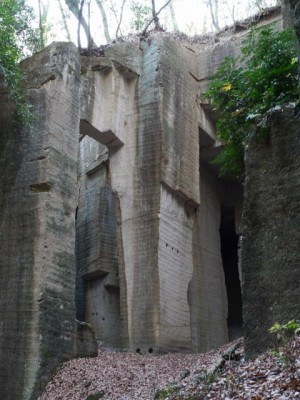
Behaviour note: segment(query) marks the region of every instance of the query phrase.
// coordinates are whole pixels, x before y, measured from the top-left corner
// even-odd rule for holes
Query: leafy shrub
[[[176,385],[174,386],[170,386],[166,388],[164,388],[156,392],[154,399],[155,400],[163,400],[169,398],[169,396],[174,395],[181,389]]]
[[[232,58],[226,57],[221,64],[216,73],[212,78],[211,83],[206,95],[220,115],[217,125],[217,137],[226,144],[225,148],[215,160],[214,163],[220,166],[220,175],[243,176],[244,166],[244,147],[252,137],[265,137],[268,133],[269,118],[272,110],[276,111],[285,103],[296,101],[298,97],[298,77],[296,39],[294,32],[290,29],[279,32],[275,31],[272,25],[263,28],[253,27],[242,44],[240,58]]]
[[[31,8],[27,6],[24,0],[0,0],[0,75],[4,77],[4,82],[10,93],[10,95],[16,106],[19,119],[25,123],[29,116],[29,111],[25,103],[21,90],[21,75],[19,67],[19,62],[27,45],[27,49],[34,39],[34,33],[30,27],[30,23],[33,16],[33,12]]]
[[[290,336],[296,334],[300,334],[300,322],[299,322],[295,320],[290,320],[288,323],[284,324],[275,323],[269,330],[270,333],[274,333],[276,334],[278,339],[283,341],[287,340],[285,339]]]
[[[89,395],[86,400],[98,400],[104,397],[105,393],[104,391],[102,391],[92,394]]]
[[[295,335],[300,334],[300,322],[295,320],[291,320],[285,324],[275,323],[269,330],[270,333],[276,334],[279,344],[283,346],[280,350],[275,352],[278,357],[279,364],[283,362],[286,366],[291,367],[292,370],[296,370],[296,359],[293,347],[290,342],[291,338]]]

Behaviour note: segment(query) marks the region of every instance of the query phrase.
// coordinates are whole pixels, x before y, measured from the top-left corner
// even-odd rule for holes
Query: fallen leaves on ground
[[[120,400],[187,399],[203,400],[207,399],[226,400],[234,399],[245,400],[263,400],[267,399],[282,400],[300,399],[300,337],[298,336],[288,345],[292,347],[292,361],[286,358],[285,350],[274,353],[268,351],[252,361],[244,361],[243,356],[243,340],[239,339],[232,343],[226,345],[215,351],[201,354],[172,353],[164,355],[156,355],[146,356],[123,352],[116,352],[101,348],[96,358],[88,358],[76,359],[65,363],[54,378],[47,386],[39,400],[95,400],[100,399]],[[234,352],[228,356],[228,349],[235,347]],[[226,354],[222,363],[219,358]]]

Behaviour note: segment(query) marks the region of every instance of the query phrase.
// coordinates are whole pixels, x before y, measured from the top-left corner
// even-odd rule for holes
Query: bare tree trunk
[[[121,22],[122,24],[123,14],[124,8],[126,0],[123,0],[121,8],[120,17],[117,28],[116,33],[116,39],[118,36],[118,34],[120,30]]]
[[[148,22],[144,29],[142,33],[142,35],[145,35],[149,27],[154,20],[154,23],[156,18],[158,24],[157,26],[155,22],[155,28],[159,30],[160,28],[158,16],[164,8],[168,6],[170,4],[171,0],[168,0],[159,10],[158,12],[155,12],[155,8],[153,8],[152,9],[152,16],[153,14],[153,9],[154,11],[154,15],[152,19]],[[156,1],[152,0],[152,4],[155,7],[155,2]]]
[[[155,29],[159,30],[160,28],[159,19],[156,12],[155,7],[155,0],[151,0],[152,2],[152,17],[153,17],[152,21],[154,21],[155,27]]]
[[[174,32],[179,32],[178,24],[177,23],[174,9],[173,4],[173,0],[171,0],[170,5],[169,3],[171,18],[173,26]]]
[[[41,0],[38,0],[39,14],[39,22],[40,40],[40,45],[41,49],[44,48],[45,45],[44,40],[44,30],[42,18],[42,9]]]
[[[80,31],[82,20],[82,14],[84,3],[85,0],[81,0],[80,9],[79,8],[78,22],[77,35],[78,49],[81,50],[81,44],[80,35]],[[88,35],[87,36],[88,38]]]
[[[226,4],[226,5],[229,13],[232,20],[232,22],[234,25],[236,21],[235,20],[235,16],[236,4],[233,3],[231,7],[228,3],[228,0],[227,0],[223,2]]]
[[[112,40],[109,33],[108,23],[106,13],[102,3],[102,0],[96,0],[96,2],[100,10],[102,17],[104,31],[104,35],[106,39],[107,43],[111,43]]]
[[[66,15],[65,13],[62,5],[61,0],[58,0],[60,10],[62,17],[64,28],[65,29],[68,41],[71,41],[71,37],[69,29],[67,23]]]
[[[88,52],[90,53],[92,45],[91,44],[91,34],[90,25],[91,27],[90,22],[90,4],[91,0],[88,0],[88,25],[89,29],[88,42]]]
[[[218,5],[218,0],[208,0],[208,4],[210,11],[211,16],[213,25],[217,31],[220,31],[219,23],[218,18],[218,9],[219,3]]]
[[[79,17],[79,11],[78,4],[79,6],[78,0],[66,0],[66,3],[69,9],[78,20]],[[89,33],[89,27],[83,16],[81,16],[81,25],[84,30],[86,36],[88,39]],[[92,38],[91,39],[91,45],[96,47],[96,46]]]

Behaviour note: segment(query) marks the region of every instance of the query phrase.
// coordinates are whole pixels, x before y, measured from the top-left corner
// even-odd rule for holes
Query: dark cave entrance
[[[227,294],[228,306],[228,317],[227,321],[229,340],[232,340],[243,335],[242,326],[243,328],[242,307],[242,298],[238,264],[238,241],[239,237],[236,233],[235,228],[235,211],[234,207],[222,205],[221,210],[220,238],[221,244],[221,252],[224,271]]]

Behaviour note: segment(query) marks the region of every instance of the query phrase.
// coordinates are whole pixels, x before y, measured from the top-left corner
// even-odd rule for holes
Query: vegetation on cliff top
[[[18,118],[24,122],[28,119],[29,113],[28,108],[25,104],[21,89],[21,75],[19,66],[19,62],[25,50],[34,39],[34,32],[30,27],[30,21],[32,17],[32,9],[26,5],[25,0],[0,0],[0,73],[15,105],[17,110]]]
[[[208,91],[206,95],[220,115],[217,125],[217,134],[220,140],[226,144],[225,148],[214,161],[220,168],[220,174],[235,177],[242,177],[244,172],[244,149],[250,139],[265,137],[268,133],[269,122],[272,112],[280,109],[282,105],[291,102],[296,102],[298,98],[298,73],[296,39],[294,31],[290,29],[278,32],[271,26],[261,28],[255,27],[251,29],[241,47],[241,56],[237,58],[226,57],[213,77]]]

